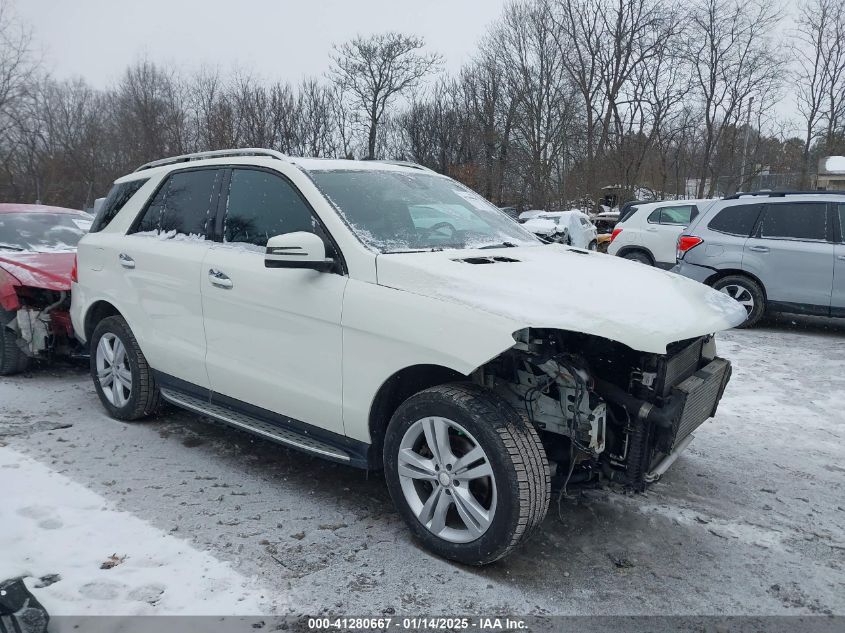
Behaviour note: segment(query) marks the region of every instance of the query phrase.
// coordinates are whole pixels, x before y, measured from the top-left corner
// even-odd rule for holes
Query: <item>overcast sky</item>
[[[145,0],[134,2],[119,0],[15,0],[16,13],[34,28],[36,43],[57,78],[80,76],[99,88],[115,82],[127,65],[143,56],[190,71],[204,65],[220,66],[224,70],[237,66],[268,80],[280,79],[295,82],[305,75],[320,75],[328,68],[331,46],[361,34],[395,30],[424,36],[430,49],[444,54],[447,70],[456,71],[471,56],[487,26],[499,16],[506,0]]]

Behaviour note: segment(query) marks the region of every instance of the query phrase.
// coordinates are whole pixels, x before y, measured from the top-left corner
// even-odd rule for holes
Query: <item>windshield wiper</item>
[[[479,250],[489,249],[502,248],[513,248],[518,246],[514,243],[510,242],[503,242],[496,244],[492,244],[479,247]]]
[[[4,249],[16,251],[23,251],[26,249],[19,247],[15,246],[6,244],[0,244],[0,249]]]

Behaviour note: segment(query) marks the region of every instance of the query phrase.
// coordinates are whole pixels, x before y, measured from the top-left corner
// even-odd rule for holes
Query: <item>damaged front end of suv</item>
[[[731,374],[731,365],[727,360],[717,357],[714,336],[707,335],[670,344],[666,354],[638,352],[620,343],[596,336],[549,329],[527,329],[516,332],[514,347],[479,369],[475,378],[508,402],[538,430],[558,485],[564,486],[603,479],[621,483],[637,491],[658,480],[693,439],[693,432],[714,414]]]

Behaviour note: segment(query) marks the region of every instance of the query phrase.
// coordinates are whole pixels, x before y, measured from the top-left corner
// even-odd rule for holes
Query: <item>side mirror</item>
[[[326,258],[325,245],[320,236],[307,232],[293,232],[272,237],[267,241],[265,257],[265,268],[282,268],[311,269],[321,272],[329,271],[334,264],[334,259]]]

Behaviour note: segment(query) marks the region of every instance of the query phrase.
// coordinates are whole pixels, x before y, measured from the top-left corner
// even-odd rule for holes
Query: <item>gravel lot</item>
[[[591,491],[578,501],[551,509],[542,532],[511,558],[483,569],[461,567],[432,557],[415,544],[394,511],[381,477],[315,459],[172,409],[148,423],[124,424],[105,417],[84,367],[54,367],[0,381],[0,441],[91,489],[122,509],[226,562],[267,589],[267,608],[277,613],[424,614],[845,614],[845,321],[783,318],[752,331],[735,331],[720,335],[720,353],[734,362],[734,376],[716,419],[702,427],[687,452],[646,495],[628,496],[608,490]]]

